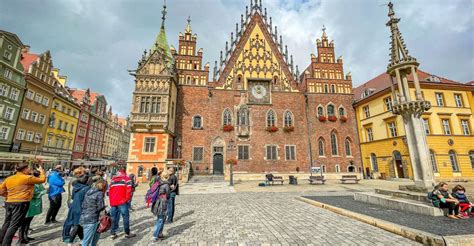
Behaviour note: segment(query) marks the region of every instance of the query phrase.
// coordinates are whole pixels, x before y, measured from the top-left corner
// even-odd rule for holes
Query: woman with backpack
[[[164,171],[161,175],[159,187],[155,192],[153,199],[153,204],[151,209],[153,214],[158,218],[154,227],[153,238],[153,242],[156,242],[164,238],[163,233],[164,225],[166,217],[167,204],[170,194],[170,187],[168,183],[169,175],[168,171]]]
[[[104,180],[100,180],[95,183],[95,187],[90,188],[87,192],[82,205],[82,211],[80,221],[84,231],[84,238],[82,242],[82,246],[96,246],[98,241],[100,237],[100,233],[96,232],[99,225],[99,221],[100,213],[105,210],[104,196],[106,189],[106,183]]]

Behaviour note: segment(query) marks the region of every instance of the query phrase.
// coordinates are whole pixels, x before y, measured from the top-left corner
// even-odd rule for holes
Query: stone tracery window
[[[337,156],[338,155],[338,151],[337,136],[335,132],[333,131],[331,134],[331,153],[333,156]]]
[[[249,125],[249,113],[247,108],[240,108],[237,114],[237,124],[241,126],[244,126]]]
[[[271,127],[276,126],[276,121],[275,112],[273,110],[269,110],[267,113],[267,127]]]
[[[325,145],[324,140],[323,138],[322,138],[320,138],[318,142],[318,155],[321,156],[325,156],[325,150],[324,143]]]
[[[317,113],[318,117],[323,116],[324,116],[324,110],[322,106],[319,106],[317,109]]]
[[[292,127],[293,125],[293,115],[290,111],[286,111],[284,115],[284,126],[287,127]]]
[[[334,116],[335,110],[333,105],[328,105],[327,108],[327,115],[330,116]]]
[[[223,113],[223,125],[232,125],[232,116],[230,110],[226,108]]]
[[[345,148],[346,156],[352,156],[351,146],[351,142],[349,138],[346,138],[345,143]]]
[[[344,107],[340,106],[342,107],[339,107],[339,116],[345,116],[345,111]]]

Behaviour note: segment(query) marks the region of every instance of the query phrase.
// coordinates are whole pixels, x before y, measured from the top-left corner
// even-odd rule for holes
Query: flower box
[[[226,164],[235,165],[237,164],[237,160],[233,159],[228,159],[226,162]]]
[[[283,128],[284,132],[290,133],[288,132],[293,132],[294,130],[294,126],[286,126]]]
[[[278,131],[278,127],[274,126],[270,126],[266,128],[267,131],[271,133],[276,132]]]
[[[334,122],[337,120],[337,117],[335,116],[330,116],[329,115],[328,120]]]
[[[347,122],[347,117],[345,116],[341,116],[340,119],[341,122]]]
[[[230,132],[234,130],[234,129],[233,125],[224,125],[223,127],[223,131],[226,132]]]
[[[326,121],[326,117],[324,116],[319,116],[319,118],[318,118],[320,122],[322,122]]]

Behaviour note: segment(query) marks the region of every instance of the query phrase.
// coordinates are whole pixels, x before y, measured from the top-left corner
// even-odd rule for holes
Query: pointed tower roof
[[[389,10],[388,14],[389,20],[386,24],[390,29],[391,33],[391,43],[390,41],[391,46],[390,51],[391,51],[389,64],[388,66],[388,70],[392,70],[396,66],[408,64],[418,64],[415,58],[410,56],[409,52],[403,39],[401,32],[399,31],[398,24],[401,18],[396,18],[392,3],[390,1],[388,4]]]
[[[192,32],[191,25],[190,27],[191,20],[190,16],[188,16],[187,23],[185,30],[185,33],[187,33],[191,34]]]
[[[164,53],[167,57],[171,59],[172,57],[170,49],[167,40],[165,28],[165,23],[167,11],[166,10],[166,1],[165,1],[163,6],[162,15],[162,22],[160,30],[161,31],[157,34],[155,42],[152,47],[151,50],[153,52],[158,48],[164,51]]]

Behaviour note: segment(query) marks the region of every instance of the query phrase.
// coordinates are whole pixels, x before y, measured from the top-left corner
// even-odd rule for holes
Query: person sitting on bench
[[[265,175],[267,184],[270,184],[268,183],[273,182],[273,179],[274,175],[270,173],[269,173]]]
[[[444,182],[440,182],[435,188],[432,193],[431,197],[432,199],[432,203],[435,207],[442,208],[448,208],[448,213],[447,217],[451,218],[452,219],[458,219],[463,216],[459,216],[459,201],[450,195],[448,191],[448,184]]]
[[[472,206],[473,208],[474,204],[469,201],[465,193],[465,189],[464,187],[460,185],[456,185],[452,190],[452,196],[459,201],[459,206],[461,215],[465,216],[463,217],[468,217],[470,216],[472,211]]]

